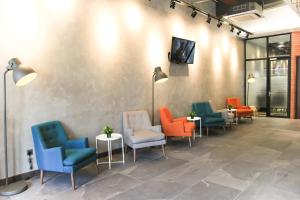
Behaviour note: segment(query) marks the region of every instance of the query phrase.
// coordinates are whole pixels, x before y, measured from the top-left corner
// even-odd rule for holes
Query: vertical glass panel
[[[271,74],[270,83],[270,115],[273,116],[283,117],[287,117],[288,113],[288,72],[289,60],[287,59],[283,59],[277,60],[275,59],[270,61],[270,76]]]
[[[255,106],[259,114],[260,115],[265,116],[266,114],[267,109],[266,100],[266,92],[267,86],[266,88],[267,80],[267,61],[265,60],[257,60],[253,61],[247,61],[246,64],[246,103],[250,106]],[[248,82],[247,77],[248,79],[249,74],[253,74],[255,82],[251,81]]]
[[[258,39],[251,39],[246,41],[246,59],[250,59],[265,58],[267,57],[267,39],[265,38],[260,38]]]
[[[269,38],[269,45],[268,43],[269,51],[269,57],[289,56],[290,54],[290,49],[291,45],[290,40],[290,34],[286,34],[288,35],[284,35],[274,36]]]

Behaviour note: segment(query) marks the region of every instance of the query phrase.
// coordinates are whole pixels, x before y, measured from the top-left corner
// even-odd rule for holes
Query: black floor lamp
[[[7,144],[7,123],[6,102],[6,76],[9,71],[13,71],[13,79],[17,87],[18,86],[23,86],[27,84],[37,77],[37,73],[31,68],[22,66],[21,63],[18,58],[11,58],[13,59],[9,60],[8,65],[4,73],[4,139],[5,161],[5,185],[0,187],[0,195],[3,196],[9,196],[17,194],[22,192],[26,190],[28,187],[25,181],[20,181],[9,184],[8,177],[8,165]]]
[[[168,76],[161,70],[161,67],[156,67],[153,74],[152,81],[152,125],[154,125],[154,83],[160,83],[164,82],[168,80]]]
[[[248,73],[247,84],[248,84],[247,87],[247,100],[246,105],[248,105],[249,91],[249,87],[250,83],[254,83],[255,82],[255,78],[253,74],[251,72],[249,75]]]

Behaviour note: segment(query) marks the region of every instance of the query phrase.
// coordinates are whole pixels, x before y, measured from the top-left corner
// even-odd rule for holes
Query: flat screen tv
[[[193,64],[194,60],[195,46],[195,42],[193,41],[188,40],[175,37],[172,37],[171,57],[170,60],[171,62],[179,64],[184,63],[189,64]]]

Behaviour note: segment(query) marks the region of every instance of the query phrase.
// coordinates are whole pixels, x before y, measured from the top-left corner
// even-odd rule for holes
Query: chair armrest
[[[180,121],[187,122],[187,118],[185,117],[181,117],[179,118],[173,119],[173,123],[174,122]]]
[[[68,140],[65,145],[65,148],[72,148],[76,149],[77,148],[85,148],[89,147],[88,143],[88,139],[86,138],[80,138],[76,139]]]
[[[248,106],[241,106],[236,109],[252,109]]]
[[[176,135],[180,135],[184,133],[184,122],[182,121],[174,121],[176,122],[172,122],[167,125],[167,135],[169,135],[169,133]]]
[[[153,126],[149,129],[152,131],[156,132],[160,132],[161,134],[162,130],[160,125],[155,125],[157,126]]]
[[[45,170],[48,170],[62,172],[63,170],[63,162],[65,154],[65,151],[63,147],[53,147],[55,148],[44,149],[43,154],[44,154],[43,165]]]
[[[209,117],[222,118],[222,113],[220,112],[214,112],[216,113],[212,113],[206,116]]]
[[[128,129],[124,129],[124,135],[125,137],[132,136],[134,135],[133,130],[133,129],[126,128]]]

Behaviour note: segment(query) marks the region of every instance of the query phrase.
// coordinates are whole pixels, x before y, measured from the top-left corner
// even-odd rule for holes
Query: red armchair
[[[253,110],[248,106],[241,105],[240,100],[239,98],[227,98],[226,102],[228,106],[229,104],[233,105],[233,108],[237,109],[236,115],[240,118],[241,117],[245,117],[253,119],[252,118],[253,114]]]
[[[193,134],[193,132],[195,128],[195,124],[187,121],[186,117],[179,118],[175,119],[173,119],[172,115],[167,107],[163,107],[159,109],[160,113],[160,117],[164,134],[165,134],[166,138],[169,136],[184,137],[189,137],[189,144],[191,148],[191,138]]]

